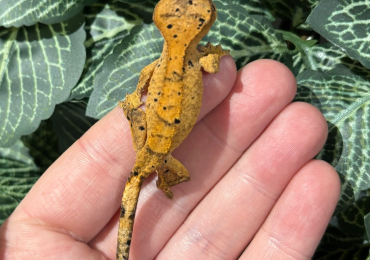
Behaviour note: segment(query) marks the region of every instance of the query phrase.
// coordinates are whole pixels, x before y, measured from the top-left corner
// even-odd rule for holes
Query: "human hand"
[[[219,74],[204,76],[204,96],[199,121],[190,134],[173,155],[188,168],[192,181],[173,186],[174,199],[170,200],[156,187],[154,173],[144,182],[136,214],[133,239],[131,245],[130,259],[238,259],[285,259],[310,259],[326,228],[339,196],[340,184],[337,174],[333,168],[324,162],[312,159],[322,147],[326,139],[327,131],[326,121],[318,110],[309,104],[297,102],[291,103],[296,91],[295,78],[285,66],[275,61],[263,60],[252,62],[237,73],[231,57],[223,57]],[[129,126],[122,111],[117,107],[95,125],[48,169],[17,208],[0,229],[0,259],[115,259],[116,244],[120,203],[124,186],[135,159]]]

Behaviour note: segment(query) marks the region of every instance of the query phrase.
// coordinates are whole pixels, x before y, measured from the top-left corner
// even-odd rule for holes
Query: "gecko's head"
[[[176,42],[180,44],[189,44],[194,38],[200,39],[207,34],[211,26],[216,19],[217,14],[215,5],[213,4],[212,0],[161,0],[156,7],[153,16],[154,23],[158,28],[167,42]]]

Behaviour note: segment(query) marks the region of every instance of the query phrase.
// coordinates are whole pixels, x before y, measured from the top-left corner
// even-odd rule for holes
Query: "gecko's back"
[[[146,145],[147,150],[159,154],[168,154],[179,145],[191,130],[195,123],[200,110],[203,90],[201,68],[199,61],[200,55],[196,48],[203,36],[207,34],[212,24],[216,18],[216,9],[210,0],[171,0],[158,2],[153,17],[155,23],[161,32],[165,40],[165,43],[162,55],[150,81],[146,108],[148,131]]]

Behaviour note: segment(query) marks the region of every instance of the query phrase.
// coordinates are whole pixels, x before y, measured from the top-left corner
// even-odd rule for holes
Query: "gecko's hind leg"
[[[214,46],[210,43],[208,43],[204,46],[202,45],[198,45],[197,50],[198,48],[199,53],[204,57],[200,58],[199,62],[204,70],[209,73],[216,73],[220,70],[219,69],[220,58],[225,55],[229,54],[229,51],[223,50],[221,46],[220,45]]]
[[[157,188],[161,189],[168,197],[172,199],[173,198],[173,194],[169,187],[171,187],[180,183],[191,180],[190,179],[190,177],[189,173],[185,167],[176,159],[171,156],[173,155],[168,155],[163,166],[157,171],[158,175],[158,179],[156,183],[157,184]]]
[[[123,111],[127,119],[130,123],[130,126],[133,139],[133,143],[135,152],[138,152],[144,145],[146,140],[147,134],[146,115],[144,111],[139,108],[143,103],[141,100],[142,94],[147,91],[148,85],[153,73],[154,69],[159,61],[157,60],[143,69],[140,75],[138,84],[136,90],[131,94],[127,94],[125,101],[119,101],[119,104]]]

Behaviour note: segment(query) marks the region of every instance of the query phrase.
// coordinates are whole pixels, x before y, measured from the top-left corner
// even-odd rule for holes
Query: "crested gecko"
[[[202,77],[202,68],[208,73],[218,73],[220,57],[229,53],[219,46],[213,46],[209,43],[205,46],[198,46],[201,39],[207,34],[217,15],[215,6],[211,0],[160,0],[154,9],[153,19],[164,39],[163,51],[159,59],[147,66],[141,71],[137,88],[132,94],[126,96],[125,102],[120,100],[119,104],[130,124],[136,158],[135,163],[126,183],[122,199],[118,235],[116,260],[128,260],[136,208],[141,187],[144,180],[153,172],[158,173],[157,187],[163,191],[169,198],[173,197],[170,187],[190,179],[189,173],[185,167],[171,155],[172,150],[179,146],[192,129],[195,123],[200,110],[203,90]],[[145,104],[145,113],[140,107],[144,104],[141,100],[142,96],[147,91],[147,98]]]

